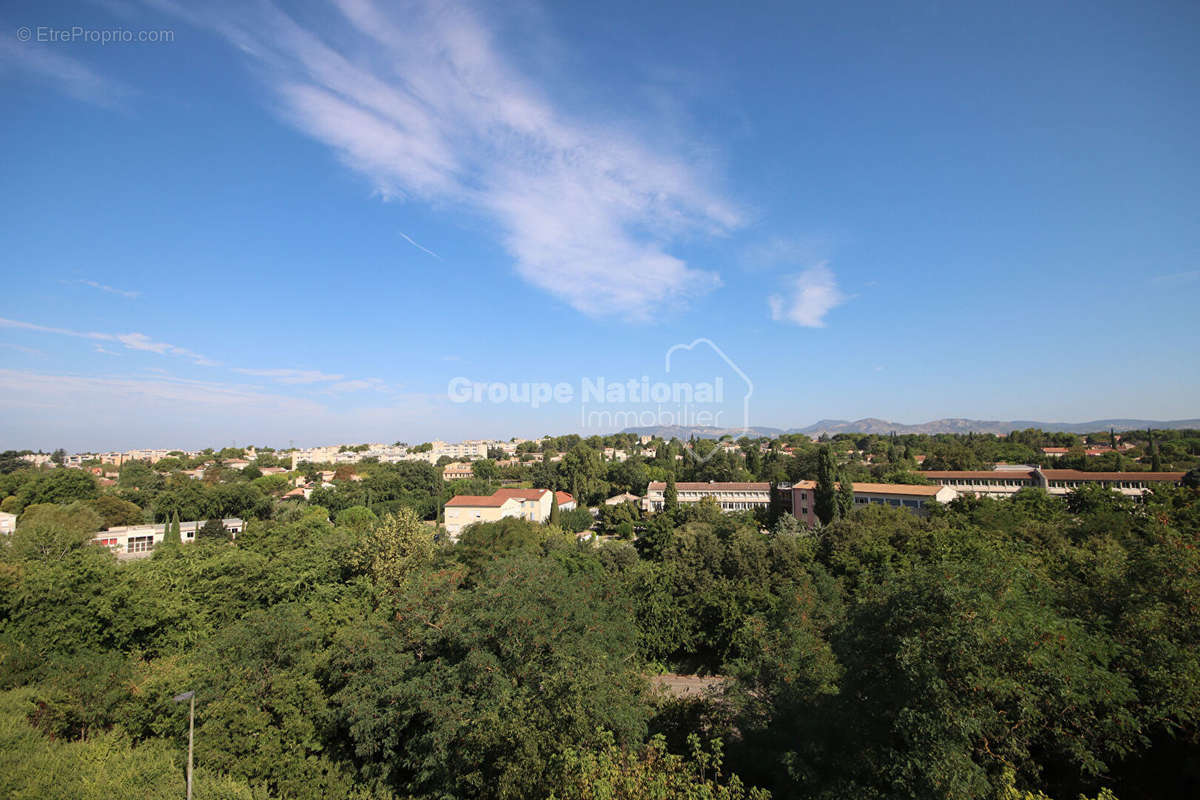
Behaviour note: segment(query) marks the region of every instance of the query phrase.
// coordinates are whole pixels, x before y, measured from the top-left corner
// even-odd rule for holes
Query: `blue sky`
[[[0,323],[0,446],[68,449],[511,437],[580,429],[579,407],[448,402],[450,380],[569,382],[659,375],[670,346],[708,338],[753,382],[750,423],[788,428],[827,418],[877,416],[910,423],[948,416],[1076,421],[1120,415],[1162,419],[1200,416],[1197,303],[1200,298],[1200,9],[1194,3],[594,4],[462,4],[373,2],[188,4],[108,1],[82,4],[14,3],[0,11],[0,247],[5,281]],[[76,25],[85,31],[173,31],[172,42],[44,41]]]

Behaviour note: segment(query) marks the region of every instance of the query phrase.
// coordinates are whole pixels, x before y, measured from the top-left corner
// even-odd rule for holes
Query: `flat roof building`
[[[113,527],[98,533],[92,538],[92,543],[111,548],[117,555],[118,559],[123,560],[149,556],[155,547],[161,544],[165,536],[167,523]],[[198,532],[204,525],[204,521],[180,521],[180,535],[181,543],[193,543]],[[244,521],[238,518],[226,518],[221,521],[225,530],[234,538],[244,530]]]
[[[706,497],[712,497],[723,511],[752,510],[759,508],[766,508],[770,505],[771,485],[766,482],[678,482],[676,486],[678,501],[682,504],[696,503]],[[662,511],[665,504],[664,495],[666,487],[666,482],[650,482],[642,502],[644,511]]]
[[[1126,496],[1139,497],[1157,485],[1180,485],[1185,472],[1099,472],[1064,469],[1033,469],[1006,469],[970,471],[924,471],[919,474],[938,484],[954,488],[960,492],[995,498],[1009,497],[1023,488],[1041,488],[1053,495],[1062,496],[1083,485],[1096,484],[1115,490]]]
[[[927,485],[862,483],[854,481],[853,486],[855,508],[875,504],[907,509],[919,515],[924,514],[928,503],[948,503],[958,496],[957,490],[946,486]],[[806,480],[793,484],[791,488],[793,516],[812,527],[819,523],[815,510],[816,481]]]

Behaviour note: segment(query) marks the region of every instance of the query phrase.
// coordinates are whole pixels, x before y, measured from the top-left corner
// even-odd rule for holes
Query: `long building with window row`
[[[956,490],[947,486],[929,485],[887,484],[855,482],[853,486],[855,507],[882,505],[906,509],[919,515],[924,514],[928,503],[947,503],[959,496]],[[815,508],[816,481],[805,480],[794,483],[791,488],[792,512],[797,519],[811,526],[818,524]]]
[[[770,505],[771,487],[768,482],[682,482],[675,484],[679,503],[684,504],[696,503],[706,497],[712,497],[724,511],[753,510],[759,508],[766,508]],[[663,509],[665,502],[664,495],[667,483],[663,482],[651,482],[642,501],[644,510],[657,512]]]
[[[1048,469],[1032,468],[1027,470],[955,471],[924,471],[920,474],[937,484],[954,488],[960,493],[999,498],[1009,497],[1023,488],[1040,488],[1052,495],[1063,496],[1082,486],[1091,484],[1104,486],[1127,496],[1139,497],[1156,486],[1167,485],[1180,485],[1185,472],[1098,472],[1063,469]]]
[[[167,523],[113,527],[98,533],[91,539],[94,544],[111,548],[121,560],[148,556],[157,545],[161,544],[165,536]],[[204,521],[180,521],[180,538],[182,543],[194,542],[198,531],[205,525]],[[224,528],[234,539],[244,528],[244,521],[238,518],[226,518],[221,521]]]

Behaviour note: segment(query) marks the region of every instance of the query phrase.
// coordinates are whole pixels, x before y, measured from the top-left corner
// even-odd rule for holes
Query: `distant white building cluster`
[[[290,452],[293,468],[304,462],[315,463],[348,464],[360,462],[369,457],[384,463],[394,463],[404,461],[419,461],[434,464],[444,457],[456,462],[470,461],[487,458],[489,450],[497,449],[510,456],[516,454],[517,446],[527,440],[515,439],[510,441],[488,440],[470,440],[454,443],[437,440],[429,443],[429,449],[418,449],[401,445],[372,444],[356,448],[337,445],[294,450]]]
[[[126,451],[96,452],[85,452],[65,455],[62,466],[79,468],[86,462],[96,461],[104,465],[113,465],[118,467],[130,461],[143,461],[154,464],[173,453],[191,458],[201,455],[200,451],[189,451],[162,449],[135,449]],[[51,454],[33,453],[21,457],[35,466],[54,466]]]

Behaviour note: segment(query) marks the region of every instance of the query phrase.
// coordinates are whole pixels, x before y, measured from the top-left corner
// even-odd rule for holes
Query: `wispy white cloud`
[[[201,366],[218,366],[219,363],[205,356],[185,348],[152,339],[144,334],[135,332],[118,334],[99,332],[86,332],[8,319],[0,317],[0,328],[7,328],[94,340],[119,343],[128,349],[186,358]]]
[[[72,282],[87,286],[109,293],[125,297],[131,299],[136,299],[142,294],[138,291],[120,289],[91,280],[80,279]]]
[[[342,380],[345,376],[341,374],[330,374],[315,370],[308,370],[284,368],[253,369],[249,368],[233,368],[234,372],[247,375],[271,378],[282,384],[309,384]]]
[[[772,319],[808,327],[824,327],[825,314],[848,299],[837,286],[835,276],[825,263],[821,263],[793,277],[785,284],[787,291],[782,294],[773,294],[768,299]]]
[[[219,31],[259,67],[280,101],[282,115],[298,129],[331,147],[345,164],[366,176],[381,196],[457,204],[493,218],[520,277],[587,313],[645,317],[653,310],[721,285],[716,273],[691,266],[667,249],[682,236],[721,236],[742,224],[742,212],[712,189],[704,169],[666,149],[638,139],[607,121],[578,119],[555,106],[535,84],[512,67],[476,12],[461,5],[422,0],[395,11],[368,0],[335,0],[344,26],[304,26],[268,2],[231,6],[211,13],[155,0],[191,20]]]
[[[86,409],[102,407],[115,410],[114,415],[128,417],[128,429],[139,430],[138,416],[152,411],[177,413],[181,408],[214,412],[225,415],[236,412],[236,416],[260,416],[283,413],[292,416],[325,412],[324,407],[311,400],[261,392],[251,388],[212,381],[185,380],[168,377],[132,377],[49,374],[30,371],[0,369],[0,380],[10,390],[0,394],[0,409],[58,409],[72,412],[68,416],[86,416]]]
[[[21,345],[4,342],[0,342],[0,347],[29,355],[43,355],[42,351]]]
[[[0,40],[0,73],[21,73],[48,84],[77,99],[100,106],[109,107],[116,105],[130,93],[130,89],[120,82],[97,73],[82,62],[61,52],[61,45],[35,42],[19,42],[14,34],[16,26],[6,24]]]
[[[403,232],[399,232],[400,236],[416,248],[441,261],[442,257],[435,252],[419,244],[409,236]]]

